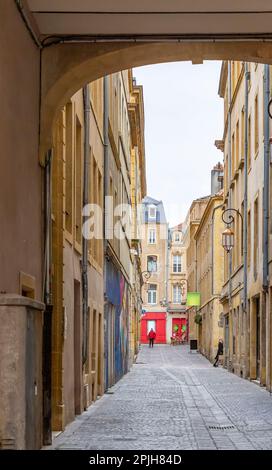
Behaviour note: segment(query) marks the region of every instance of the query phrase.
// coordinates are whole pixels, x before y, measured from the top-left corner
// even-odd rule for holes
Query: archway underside
[[[130,68],[152,64],[179,61],[192,61],[192,63],[201,63],[205,60],[232,60],[272,64],[272,42],[249,41],[203,42],[190,41],[181,43],[167,43],[154,42],[132,43],[123,42],[99,43],[66,43],[54,45],[43,50],[42,57],[42,85],[41,110],[40,159],[42,163],[45,153],[52,145],[52,128],[58,111],[65,105],[72,95],[86,84],[106,75]]]

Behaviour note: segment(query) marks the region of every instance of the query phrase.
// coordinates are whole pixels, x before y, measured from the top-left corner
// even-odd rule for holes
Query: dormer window
[[[156,219],[156,207],[154,206],[149,206],[149,218],[152,219]]]
[[[180,236],[179,232],[176,232],[175,235],[175,242],[179,242],[180,240]]]

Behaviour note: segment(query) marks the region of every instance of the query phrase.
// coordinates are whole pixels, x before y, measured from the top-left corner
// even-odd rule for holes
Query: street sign
[[[201,305],[200,298],[200,293],[198,292],[187,292],[187,301],[186,306],[191,307],[198,307]]]

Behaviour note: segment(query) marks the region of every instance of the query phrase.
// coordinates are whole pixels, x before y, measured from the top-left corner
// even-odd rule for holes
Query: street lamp
[[[166,299],[165,297],[164,299],[159,302],[161,307],[165,307],[167,308],[169,307],[169,303]]]
[[[222,245],[223,247],[228,253],[233,249],[234,245],[234,233],[230,226],[234,223],[235,219],[233,214],[231,213],[235,212],[241,219],[241,230],[242,234],[241,239],[241,252],[243,255],[243,218],[239,210],[232,208],[228,208],[230,209],[225,209],[222,214],[222,218],[223,222],[227,225],[227,227],[222,234]]]
[[[143,271],[142,273],[141,271],[142,283],[142,287],[144,284],[144,289],[147,293],[148,289],[148,282],[147,282],[150,278],[152,273],[149,271]]]
[[[234,245],[234,233],[231,229],[227,227],[222,234],[222,245],[226,252],[228,252],[228,253],[233,249]]]
[[[151,272],[149,271],[145,271],[141,272],[142,279],[145,281],[148,281],[151,276]]]

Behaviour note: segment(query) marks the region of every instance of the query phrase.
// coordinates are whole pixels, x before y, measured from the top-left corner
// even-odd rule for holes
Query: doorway
[[[74,411],[76,416],[82,412],[81,401],[81,386],[82,364],[81,336],[81,317],[80,294],[80,282],[74,279]]]
[[[186,329],[187,331],[186,322],[186,318],[173,318],[172,321],[172,336],[174,334],[180,337],[184,340],[185,340],[186,336]]]
[[[227,366],[227,361],[229,357],[229,316],[228,313],[225,317],[225,336],[224,340],[225,346],[225,353],[224,358],[225,362],[225,366]]]
[[[152,328],[155,332],[156,330],[156,321],[154,320],[148,320],[147,323],[147,336]]]
[[[260,380],[260,367],[261,347],[260,335],[261,333],[261,327],[260,308],[260,299],[258,296],[255,300],[256,323],[256,376],[257,380]]]

